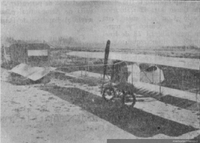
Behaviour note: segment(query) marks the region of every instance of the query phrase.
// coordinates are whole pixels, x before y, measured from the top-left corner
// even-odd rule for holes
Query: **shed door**
[[[28,50],[28,56],[48,56],[48,50]]]

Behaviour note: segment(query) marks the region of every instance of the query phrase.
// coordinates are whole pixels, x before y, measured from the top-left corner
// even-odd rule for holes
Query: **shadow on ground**
[[[168,136],[179,136],[185,133],[196,130],[195,128],[191,127],[159,117],[143,111],[135,108],[131,109],[126,107],[122,107],[121,102],[107,102],[100,97],[97,96],[90,93],[77,88],[69,88],[61,87],[54,85],[45,85],[47,86],[42,86],[41,89],[49,92],[60,98],[78,106],[91,113],[105,120],[134,135],[140,137],[151,137],[158,134],[164,134]]]
[[[192,106],[197,104],[197,102],[181,98],[175,97],[171,95],[168,95],[162,96],[157,92],[155,92],[144,89],[140,88],[142,89],[138,89],[137,94],[143,95],[141,96],[144,97],[151,97],[156,99],[164,103],[170,104],[177,107],[185,109],[187,109]]]

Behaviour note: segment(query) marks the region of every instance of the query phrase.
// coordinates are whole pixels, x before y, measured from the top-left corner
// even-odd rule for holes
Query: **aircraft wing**
[[[167,57],[151,55],[134,54],[130,53],[123,53],[111,52],[109,56],[109,60],[118,60],[130,62],[142,63],[160,65],[169,66],[173,67],[189,69],[196,70],[200,70],[200,60],[198,59],[181,58]],[[86,58],[94,58],[103,59],[104,57],[104,53],[102,52],[70,52],[66,55],[76,56]]]
[[[44,68],[46,67],[33,67],[29,65],[22,63],[18,65],[12,69],[11,70],[10,72],[15,73],[24,77],[30,79],[34,81],[36,81],[47,75],[49,72],[55,70],[55,68],[48,67]]]

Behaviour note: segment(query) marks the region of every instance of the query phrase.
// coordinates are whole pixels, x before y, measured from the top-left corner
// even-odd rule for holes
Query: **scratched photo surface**
[[[80,143],[85,142],[90,143],[161,142],[200,142],[200,21],[200,1],[187,1],[165,0],[161,1],[151,0],[120,0],[116,1],[104,0],[91,1],[87,0],[74,0],[69,1],[59,0],[1,0],[1,143]]]

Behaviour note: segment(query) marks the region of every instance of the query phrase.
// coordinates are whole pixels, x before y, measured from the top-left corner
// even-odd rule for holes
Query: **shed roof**
[[[31,50],[39,50],[46,49],[50,49],[50,46],[48,44],[44,43],[15,43],[17,44],[13,44],[9,47],[18,47]]]

